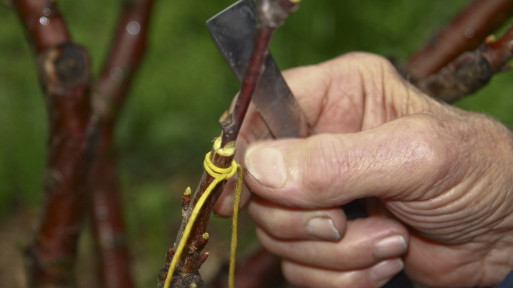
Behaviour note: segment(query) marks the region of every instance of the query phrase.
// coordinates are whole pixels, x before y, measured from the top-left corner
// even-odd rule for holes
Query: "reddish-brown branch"
[[[117,25],[114,38],[100,76],[95,86],[95,94],[93,98],[94,112],[105,121],[113,121],[118,114],[118,111],[123,104],[132,79],[141,61],[146,49],[146,42],[151,11],[155,0],[124,0],[122,8],[120,18]]]
[[[70,42],[70,36],[68,32],[67,27],[60,13],[56,7],[54,1],[44,0],[13,0],[14,6],[22,22],[29,37],[30,42],[36,55],[37,55],[49,48],[62,43]]]
[[[225,180],[214,188],[199,214],[190,236],[187,241],[186,246],[175,270],[172,278],[171,287],[189,287],[193,283],[199,287],[203,287],[204,283],[199,274],[199,269],[208,256],[208,253],[203,253],[202,251],[209,239],[204,237],[208,221],[214,205],[224,188]],[[169,267],[178,243],[182,237],[187,222],[197,202],[214,179],[208,173],[204,172],[202,177],[196,190],[192,197],[192,204],[186,194],[182,198],[182,224],[179,231],[173,248],[168,251],[166,263],[159,274],[158,287],[163,288]],[[214,165],[221,168],[227,168],[231,166],[233,156],[223,156],[216,153],[215,148],[211,152],[211,160]]]
[[[131,287],[128,250],[122,243],[124,239],[124,228],[115,177],[115,162],[111,152],[112,132],[117,113],[122,104],[135,71],[139,64],[145,49],[148,22],[153,0],[125,1],[112,47],[100,78],[94,90],[94,116],[91,118],[89,67],[89,59],[84,49],[71,43],[70,37],[63,19],[53,1],[35,0],[14,0],[14,5],[24,26],[37,58],[40,82],[44,90],[50,125],[49,151],[45,189],[46,203],[34,243],[27,250],[27,261],[31,280],[34,286],[50,284],[56,287],[73,285],[73,267],[78,237],[87,200],[84,186],[94,191],[91,208],[93,217],[93,225],[100,249],[104,287]]]
[[[231,114],[225,113],[221,118],[220,122],[222,129],[220,148],[225,148],[234,145],[257,83],[264,69],[264,60],[267,55],[269,42],[274,29],[281,24],[295,8],[296,4],[286,0],[262,0],[257,3],[258,15],[258,23],[253,50],[241,85],[241,89]],[[211,212],[215,203],[223,190],[226,181],[222,181],[214,189],[199,213],[185,247],[172,276],[171,287],[203,287],[204,283],[199,274],[199,268],[206,259],[209,253],[201,253],[209,238],[205,238],[206,228]],[[183,196],[182,224],[173,248],[169,249],[166,259],[166,263],[159,273],[158,287],[164,287],[169,267],[179,242],[183,236],[184,229],[197,202],[214,179],[205,171],[193,196],[191,206],[187,196]],[[221,168],[227,168],[231,166],[233,155],[225,156],[217,154],[216,149],[211,150],[211,160],[214,165]]]
[[[490,65],[491,69],[494,73],[503,70],[504,67],[509,59],[511,59],[513,55],[513,24],[505,33],[502,37],[495,41],[491,41],[490,43],[485,43],[482,48],[482,54],[487,60]]]
[[[90,137],[94,159],[90,172],[88,186],[91,192],[91,203],[90,208],[94,235],[99,256],[98,267],[104,288],[120,287],[127,288],[134,287],[130,271],[130,256],[126,241],[125,228],[117,181],[115,158],[112,145],[112,134],[118,113],[125,99],[132,80],[145,52],[147,35],[153,0],[125,0],[123,4],[111,47],[99,79],[95,86],[93,96],[93,104],[94,114],[90,123]]]
[[[27,265],[29,278],[33,286],[70,287],[74,282],[72,270],[76,253],[78,238],[85,206],[84,175],[88,169],[89,159],[84,157],[86,144],[85,132],[90,115],[89,90],[89,59],[85,50],[71,42],[65,23],[53,1],[45,0],[14,0],[13,4],[24,26],[36,57],[40,81],[46,102],[49,121],[49,150],[45,176],[45,203],[33,243],[27,249]]]
[[[483,41],[483,40],[501,25],[513,14],[513,1],[509,0],[474,0],[453,19],[449,26],[442,30],[424,47],[417,52],[411,57],[406,65],[405,69],[412,79],[422,79],[436,72],[446,65],[465,51],[476,49]]]
[[[473,52],[467,52],[461,55],[438,72],[416,83],[417,86],[426,93],[436,98],[449,102],[456,100],[464,96],[474,92],[484,86],[495,73],[501,71],[508,61],[513,55],[513,26],[511,26],[507,32],[497,41],[483,44],[481,48]]]
[[[130,255],[127,246],[125,231],[125,224],[123,219],[122,206],[119,196],[119,189],[117,181],[116,168],[115,160],[112,154],[111,140],[105,135],[113,133],[108,128],[102,128],[101,137],[95,153],[95,160],[91,168],[88,185],[91,189],[91,202],[90,213],[93,215],[91,219],[95,241],[98,253],[98,267],[102,287],[108,288],[115,287],[134,287],[130,270]]]
[[[237,136],[246,113],[253,93],[260,77],[264,61],[268,53],[268,46],[274,29],[267,26],[262,26],[257,29],[255,39],[255,43],[247,69],[241,85],[241,89],[237,97],[233,112],[230,118],[225,118],[229,121],[221,121],[223,130],[222,137],[222,142],[221,146],[223,147],[228,143],[235,140]]]
[[[287,0],[258,0],[257,12],[258,18],[254,44],[251,56],[242,81],[239,95],[237,97],[232,113],[222,117],[220,122],[223,130],[222,136],[222,147],[231,142],[236,140],[239,131],[250,103],[251,98],[262,72],[265,59],[268,53],[268,48],[271,37],[275,29],[282,24],[297,7],[297,3]]]

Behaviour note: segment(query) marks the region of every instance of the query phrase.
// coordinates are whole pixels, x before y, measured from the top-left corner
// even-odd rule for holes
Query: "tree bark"
[[[512,58],[513,54],[513,26],[512,25],[503,36],[496,41],[486,42],[478,49],[472,52],[465,52],[438,72],[430,76],[415,83],[421,90],[435,98],[440,99],[446,102],[452,102],[476,91],[486,85],[493,75],[505,69],[508,60]]]
[[[128,288],[134,286],[130,269],[130,255],[127,243],[122,207],[117,179],[116,158],[112,143],[114,127],[121,108],[127,96],[128,91],[145,52],[151,12],[154,0],[125,0],[123,2],[113,41],[100,76],[94,88],[93,97],[93,105],[94,113],[89,125],[93,128],[94,158],[88,179],[88,187],[91,193],[90,209],[92,226],[98,254],[98,269],[104,288]]]
[[[406,64],[405,70],[414,81],[422,79],[438,71],[464,52],[478,48],[486,37],[492,33],[506,21],[513,13],[513,1],[507,0],[474,0],[454,18],[448,26],[440,31],[427,45],[420,49],[410,58]]]
[[[252,52],[241,86],[240,92],[235,101],[235,105],[230,113],[227,112],[221,116],[220,122],[222,130],[218,147],[214,146],[211,152],[211,161],[217,168],[229,168],[232,164],[234,154],[225,155],[219,154],[219,149],[234,149],[237,137],[252,97],[253,92],[264,69],[264,62],[267,55],[269,42],[274,31],[297,7],[297,3],[287,0],[262,0],[257,2],[257,12],[258,18],[256,34]],[[176,255],[178,243],[182,240],[185,228],[191,216],[193,210],[199,199],[205,192],[214,179],[209,173],[204,172],[197,189],[192,197],[192,205],[187,191],[183,196],[182,223],[173,247],[169,249],[164,267],[160,271],[157,284],[159,288],[166,287],[166,282],[170,281],[170,287],[203,287],[204,283],[199,274],[199,268],[209,255],[201,252],[208,240],[206,229],[209,218],[214,205],[224,189],[225,180],[216,185],[194,223],[193,229],[190,235],[186,240],[186,247],[181,255]],[[180,257],[172,275],[168,275],[173,257]]]
[[[125,240],[125,229],[121,211],[112,145],[112,134],[118,113],[126,97],[128,89],[145,51],[148,26],[153,0],[124,0],[114,40],[100,77],[93,89],[90,81],[89,60],[86,50],[72,42],[64,20],[56,6],[56,2],[49,0],[14,0],[13,4],[24,27],[34,52],[40,81],[46,102],[49,121],[49,148],[45,179],[45,203],[33,243],[26,250],[26,261],[30,285],[36,287],[72,287],[76,285],[73,268],[75,262],[78,239],[86,207],[90,209],[95,237],[99,254],[99,269],[104,287],[133,287],[129,265],[129,255]]]
[[[87,172],[90,161],[86,156],[87,137],[86,132],[90,115],[89,86],[90,78],[88,53],[81,47],[72,43],[64,21],[53,1],[43,0],[15,0],[13,4],[24,26],[34,52],[40,81],[46,103],[49,123],[48,157],[45,172],[45,203],[33,242],[26,250],[26,261],[31,287],[67,287],[74,286],[73,268],[77,250],[77,241],[81,227],[86,201],[84,174]]]

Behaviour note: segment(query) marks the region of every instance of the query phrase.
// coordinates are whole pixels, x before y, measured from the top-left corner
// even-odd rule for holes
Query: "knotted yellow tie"
[[[196,204],[185,227],[184,231],[175,251],[167,273],[164,288],[169,288],[174,271],[182,253],[198,215],[209,196],[216,186],[223,181],[228,179],[236,173],[238,174],[235,192],[233,213],[232,220],[232,229],[230,249],[229,280],[228,287],[234,288],[235,262],[236,257],[238,210],[242,185],[242,167],[233,160],[229,168],[224,168],[216,166],[210,159],[211,152],[208,152],[205,156],[203,165],[205,170],[213,179],[199,199]],[[213,147],[216,154],[227,157],[233,156],[235,152],[235,147],[224,148],[220,148],[220,139],[218,138],[215,142]]]

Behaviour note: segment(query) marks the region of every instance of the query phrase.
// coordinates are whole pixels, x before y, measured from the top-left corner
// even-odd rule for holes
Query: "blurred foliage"
[[[135,252],[154,259],[144,269],[138,264],[138,270],[158,271],[168,244],[174,236],[179,215],[173,203],[187,185],[195,185],[201,171],[201,159],[211,146],[211,139],[219,134],[217,119],[228,106],[232,97],[238,90],[237,81],[216,50],[205,27],[205,21],[232,2],[225,0],[196,2],[187,1],[157,1],[147,54],[118,123],[116,137],[126,214],[131,234],[140,236]],[[271,50],[281,68],[317,63],[349,51],[367,51],[403,60],[424,43],[465,4],[467,0],[390,0],[386,1],[370,0],[348,1],[327,0],[323,1],[303,1],[300,8],[274,36]],[[33,57],[14,11],[8,7],[1,7],[0,15],[0,108],[0,211],[6,212],[20,204],[38,207],[42,201],[41,191],[47,133],[45,105],[38,86]],[[60,0],[59,5],[68,22],[74,41],[87,47],[93,60],[93,75],[97,75],[106,53],[117,16],[119,1],[108,0],[72,1]],[[508,124],[513,123],[513,72],[506,72],[494,78],[490,85],[476,94],[456,104],[463,108],[490,114]],[[153,285],[154,277],[142,280],[144,285]]]

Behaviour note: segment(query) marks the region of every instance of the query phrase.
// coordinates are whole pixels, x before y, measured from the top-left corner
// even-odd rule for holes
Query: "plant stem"
[[[285,20],[297,7],[298,1],[284,0],[262,0],[258,2],[257,11],[258,18],[257,21],[257,29],[252,53],[241,84],[241,88],[236,100],[232,113],[222,116],[220,121],[223,132],[221,148],[229,143],[236,140],[239,131],[251,101],[251,97],[262,73],[265,68],[264,65],[268,52],[269,43],[273,33],[276,28],[282,25]]]
[[[287,0],[262,0],[257,3],[258,20],[255,40],[251,56],[241,85],[241,89],[232,112],[223,114],[220,120],[222,130],[221,137],[220,149],[234,147],[240,129],[251,100],[252,95],[260,77],[265,68],[264,61],[268,51],[268,46],[274,29],[282,23],[295,8],[297,4]],[[208,240],[206,229],[211,212],[215,203],[223,191],[226,181],[222,181],[215,187],[197,218],[190,236],[187,240],[186,248],[180,258],[172,276],[171,287],[203,287],[204,283],[199,274],[198,270],[209,254],[201,252]],[[166,263],[159,274],[158,287],[164,287],[169,267],[179,242],[183,236],[184,229],[197,202],[214,179],[205,171],[191,200],[184,194],[182,206],[182,224],[173,247],[167,252]],[[218,149],[213,148],[211,152],[211,160],[214,165],[221,168],[227,168],[231,166],[234,155],[227,156],[218,154]]]
[[[98,253],[98,269],[104,288],[122,288],[134,287],[130,269],[130,254],[127,246],[125,229],[117,179],[115,154],[112,145],[112,133],[121,108],[126,98],[128,90],[145,52],[148,27],[154,0],[125,0],[123,3],[113,41],[100,76],[94,88],[93,97],[93,116],[90,121],[90,142],[94,159],[90,170],[88,186],[91,192],[90,210],[92,226]]]
[[[76,256],[77,243],[87,202],[91,201],[89,207],[91,212],[93,227],[100,256],[100,269],[104,287],[133,287],[129,266],[129,253],[124,241],[124,226],[116,181],[115,162],[112,151],[112,133],[119,109],[124,101],[130,84],[144,52],[148,25],[153,0],[125,0],[114,41],[98,82],[94,88],[94,112],[90,107],[91,84],[89,72],[89,60],[85,49],[72,43],[65,23],[53,0],[14,0],[13,4],[24,26],[36,57],[40,81],[46,101],[50,125],[49,150],[45,181],[45,205],[33,244],[27,248],[26,260],[29,271],[29,277],[32,286],[70,287],[75,285],[73,269]],[[89,195],[87,188],[94,192]]]
[[[465,51],[476,49],[482,43],[485,38],[503,24],[513,13],[513,1],[509,0],[474,0],[454,18],[448,26],[440,31],[426,46],[416,52],[409,60],[406,65],[405,69],[409,75],[414,81],[422,79],[438,71]]]
[[[262,70],[263,72],[262,66],[268,53],[268,46],[274,29],[267,26],[257,27],[255,38],[255,44],[241,85],[241,89],[237,97],[233,111],[229,118],[221,119],[222,132],[222,142],[221,146],[223,147],[236,139],[250,103],[251,101],[251,97],[259,80]]]
[[[419,88],[429,95],[447,102],[451,102],[476,91],[485,85],[495,73],[502,71],[509,59],[513,58],[513,26],[511,26],[503,36],[496,41],[492,42],[488,41],[483,44],[481,48],[474,51],[464,53],[438,72],[416,83]]]
[[[481,49],[483,57],[485,57],[490,65],[491,69],[494,73],[502,71],[505,67],[506,63],[513,57],[513,24],[498,40],[485,43]]]
[[[84,49],[72,43],[65,24],[54,2],[49,0],[14,0],[13,3],[27,34],[36,57],[40,83],[44,93],[49,121],[49,149],[45,177],[45,202],[33,243],[26,249],[26,260],[30,285],[37,287],[48,285],[55,287],[67,287],[74,286],[75,281],[72,273],[76,255],[78,238],[81,227],[86,202],[85,185],[85,178],[90,162],[85,155],[87,140],[85,136],[90,115],[89,88],[89,57]]]

